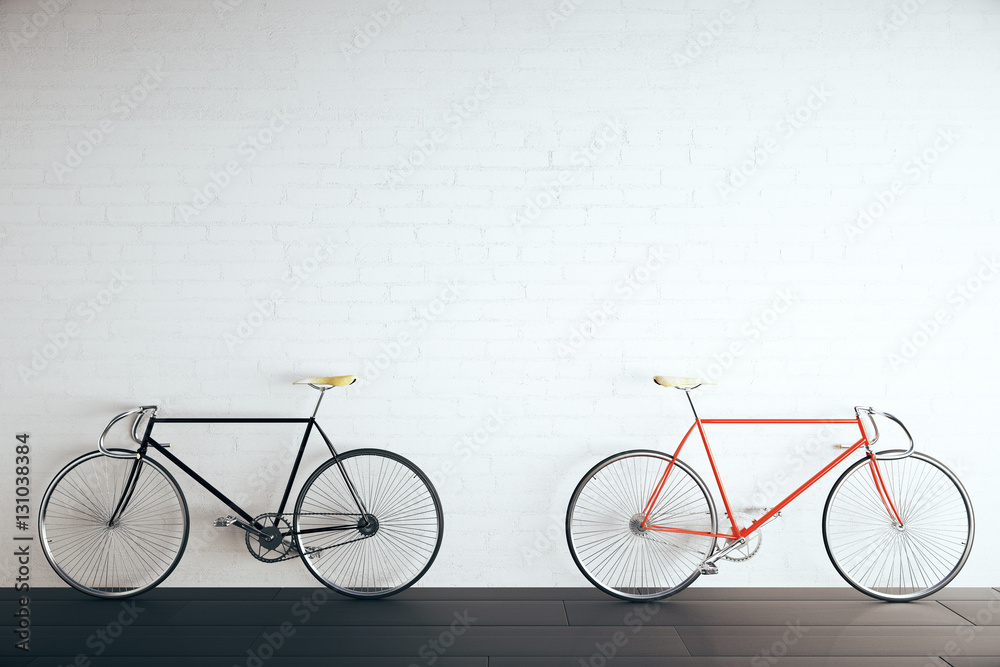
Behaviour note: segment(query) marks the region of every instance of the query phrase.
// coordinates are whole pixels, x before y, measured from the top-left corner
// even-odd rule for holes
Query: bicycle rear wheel
[[[839,574],[856,589],[874,598],[887,601],[910,601],[925,597],[945,587],[963,567],[970,552],[974,536],[974,514],[968,494],[953,473],[934,458],[914,452],[910,457],[894,460],[878,460],[877,464],[890,498],[903,523],[898,526],[883,502],[866,458],[855,463],[838,479],[830,493],[823,513],[823,536],[828,555]]]
[[[296,503],[294,519],[294,531],[307,569],[324,585],[344,595],[359,598],[381,598],[400,592],[419,580],[433,563],[441,544],[444,524],[440,500],[430,480],[413,464],[399,455],[384,450],[362,449],[344,453],[322,464],[305,483]],[[359,510],[344,474],[368,513],[363,515]]]
[[[175,568],[185,548],[189,532],[189,519],[186,501],[174,478],[155,460],[110,458],[96,451],[77,458],[60,471],[50,484],[41,501],[39,519],[39,531],[43,553],[58,575],[76,589],[98,598],[124,598],[147,591],[162,582]],[[112,523],[111,518],[126,489],[134,465],[140,465],[131,496],[117,518]]]
[[[630,601],[642,601],[666,598],[686,588],[700,575],[700,566],[716,549],[716,537],[642,529],[643,512],[673,457],[655,451],[637,450],[614,455],[598,464],[586,474],[577,487],[569,503],[566,520],[567,541],[574,560],[585,577],[599,589],[613,596]],[[717,515],[709,491],[698,475],[681,461],[677,459],[650,513],[648,524],[713,533],[717,533]]]

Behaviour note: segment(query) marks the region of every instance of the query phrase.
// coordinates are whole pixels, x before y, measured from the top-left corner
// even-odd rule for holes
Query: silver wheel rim
[[[904,459],[879,461],[878,465],[891,498],[904,524],[900,527],[892,520],[879,495],[866,460],[857,463],[843,475],[831,492],[824,514],[824,535],[831,560],[840,574],[857,589],[879,599],[898,601],[914,600],[931,594],[947,585],[962,568],[970,552],[974,534],[974,516],[967,494],[958,479],[945,467],[930,457],[916,453]]]
[[[409,586],[423,575],[435,557],[440,544],[442,529],[440,505],[428,482],[406,463],[386,455],[369,452],[357,455],[345,454],[341,459],[349,477],[370,514],[377,520],[377,530],[372,535],[362,524],[358,529],[300,535],[297,539],[307,568],[328,586],[338,591],[360,597],[382,597]],[[360,515],[337,465],[331,464],[322,469],[305,487],[296,508],[295,527],[298,531],[338,524],[359,523]]]
[[[126,597],[140,593],[159,584],[174,567],[182,554],[188,535],[186,504],[177,485],[154,461],[145,460],[134,492],[128,505],[114,525],[108,526],[108,520],[119,499],[134,460],[111,458],[95,452],[70,464],[53,480],[43,499],[39,522],[40,536],[45,555],[59,576],[75,588],[92,595],[105,598]]]
[[[583,573],[598,587],[614,595],[636,600],[661,598],[685,587],[698,577],[700,564],[715,550],[716,538],[651,530],[637,530],[636,517],[642,517],[645,506],[671,459],[665,455],[650,452],[623,454],[602,464],[581,481],[571,503],[567,519],[568,540],[575,560]],[[679,460],[674,466],[650,514],[649,524],[715,533],[717,525],[715,510],[703,482]]]

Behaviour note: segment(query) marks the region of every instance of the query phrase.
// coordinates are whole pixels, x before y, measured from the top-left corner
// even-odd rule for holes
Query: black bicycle
[[[309,418],[158,418],[155,406],[145,406],[120,414],[110,422],[99,440],[99,450],[78,457],[57,474],[42,497],[38,526],[45,557],[62,579],[79,591],[101,598],[126,598],[150,590],[166,579],[180,561],[189,536],[189,511],[184,495],[172,475],[148,454],[155,449],[238,514],[217,519],[216,526],[235,526],[245,531],[247,548],[259,561],[278,562],[300,557],[308,570],[328,588],[355,598],[383,598],[408,588],[423,576],[437,556],[444,531],[440,499],[428,477],[410,461],[392,452],[376,449],[360,449],[339,454],[315,418],[326,390],[355,383],[354,375],[298,380],[321,391],[314,412]],[[169,443],[160,443],[151,436],[157,423],[190,424],[245,423],[301,423],[307,425],[277,512],[252,516],[167,450]],[[284,511],[308,440],[315,428],[333,455],[308,477],[290,514]],[[118,421],[135,414],[130,436],[140,445],[136,451],[106,448],[103,440]]]

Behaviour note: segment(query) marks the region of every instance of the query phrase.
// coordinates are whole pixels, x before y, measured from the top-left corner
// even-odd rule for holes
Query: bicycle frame
[[[891,519],[902,525],[902,521],[890,497],[877,465],[876,456],[869,448],[877,438],[877,425],[875,439],[869,441],[861,416],[861,408],[856,408],[856,418],[852,419],[700,419],[695,411],[695,421],[685,434],[675,451],[672,458],[643,510],[643,520],[640,525],[643,529],[664,532],[689,534],[736,540],[749,536],[820,479],[861,447],[865,447],[874,483]],[[826,466],[750,525],[742,529],[738,526],[719,472],[704,428],[705,424],[855,424],[859,428],[860,438]],[[676,460],[688,439],[696,428],[703,443],[713,474],[730,522],[731,533],[720,532],[716,533],[649,524],[649,518]],[[693,410],[690,394],[686,394]]]
[[[155,416],[156,406],[144,406],[138,410],[125,413],[114,419],[105,431],[105,435],[117,420],[133,413],[139,412],[132,430],[132,437],[139,445],[134,462],[117,508],[111,518],[111,522],[126,507],[137,484],[143,458],[151,446],[246,521],[244,527],[260,535],[265,527],[255,520],[250,514],[168,450],[169,443],[160,443],[151,436],[154,424],[213,424],[228,423],[251,424],[275,424],[284,423],[307,424],[276,514],[283,514],[307,444],[313,428],[319,433],[333,456],[338,462],[338,466],[361,516],[366,517],[368,513],[353,484],[348,477],[333,445],[312,414],[309,418],[159,418]],[[282,536],[356,529],[356,523],[340,526],[332,526],[282,533]],[[153,410],[141,439],[135,431],[142,416],[147,410]],[[100,450],[107,453],[103,446],[103,435]]]

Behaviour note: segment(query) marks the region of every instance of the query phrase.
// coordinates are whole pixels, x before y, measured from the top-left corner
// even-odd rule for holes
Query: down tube
[[[239,506],[169,451],[162,445],[151,438],[148,438],[148,443],[156,448],[159,452],[231,509],[255,528],[260,529],[264,528],[255,519]]]
[[[850,447],[821,470],[790,494],[764,515],[755,521],[748,527],[740,531],[740,536],[745,536],[755,531],[758,527],[776,514],[821,478],[852,454],[860,447],[865,444],[866,440],[864,437],[856,442]]]

